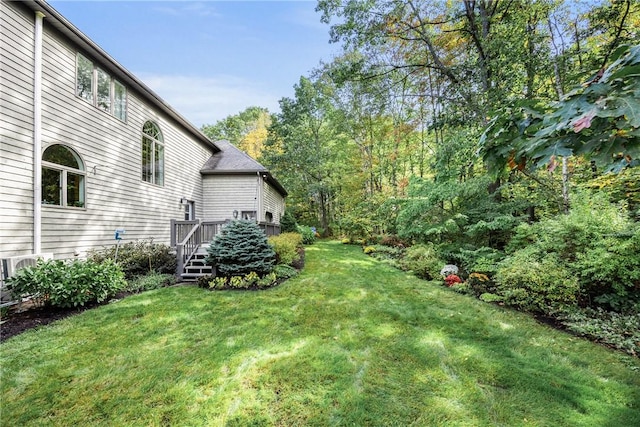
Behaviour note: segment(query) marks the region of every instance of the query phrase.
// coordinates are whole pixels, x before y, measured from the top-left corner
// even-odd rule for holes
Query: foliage
[[[610,203],[604,194],[586,194],[576,200],[569,214],[543,220],[536,224],[519,226],[507,249],[515,255],[523,251],[539,258],[546,254],[553,254],[562,265],[571,272],[580,285],[580,296],[584,305],[599,303],[615,309],[622,309],[627,303],[632,303],[640,298],[639,260],[637,255],[640,251],[640,233],[637,225],[632,224],[624,208]]]
[[[172,274],[163,274],[154,272],[146,275],[137,277],[133,280],[129,280],[127,285],[124,290],[128,292],[133,292],[137,293],[160,288],[170,286],[176,283],[176,277]]]
[[[444,281],[447,286],[450,287],[456,284],[463,283],[462,279],[461,278],[454,274],[450,274],[444,278]]]
[[[311,245],[315,243],[316,239],[316,233],[313,228],[308,226],[302,225],[298,225],[297,227],[297,231],[302,237],[302,243],[305,245]]]
[[[294,277],[298,275],[298,270],[292,266],[281,264],[275,266],[273,271],[278,281],[282,281],[287,280]]]
[[[104,301],[114,295],[119,291],[125,289],[127,284],[122,271],[113,261],[107,260],[101,263],[90,260],[76,260],[69,262],[58,260],[39,260],[36,265],[23,268],[8,280],[9,286],[14,297],[33,296],[35,301],[41,305],[45,304],[57,307],[70,307],[83,306],[88,303]]]
[[[154,272],[160,274],[175,274],[177,263],[176,257],[169,245],[154,243],[152,239],[125,243],[118,248],[117,261],[128,280],[132,280],[139,276]],[[92,251],[88,254],[88,258],[96,262],[101,263],[108,259],[115,260],[116,246],[111,247],[107,247],[99,251]]]
[[[275,236],[270,236],[268,239],[269,244],[273,247],[276,255],[276,264],[290,265],[300,258],[299,252],[302,247],[303,238],[301,234],[292,232],[288,232]]]
[[[363,248],[363,252],[366,254],[371,254],[377,251],[375,246],[366,246]]]
[[[297,228],[297,223],[294,215],[290,209],[286,209],[281,219],[280,220],[281,232],[284,233],[292,232],[296,232]]]
[[[510,164],[512,168],[531,166],[549,165],[555,167],[556,158],[582,154],[610,170],[619,171],[628,166],[640,166],[640,79],[637,71],[640,67],[640,45],[632,46],[620,46],[612,56],[613,63],[599,72],[588,81],[575,89],[559,102],[548,105],[530,100],[518,101],[515,107],[511,106],[501,111],[487,128],[480,142],[484,159],[495,171]]]
[[[223,276],[240,276],[255,272],[261,276],[271,272],[275,263],[275,253],[263,232],[255,222],[239,220],[232,222],[223,228],[221,232],[211,243],[208,249],[207,262],[216,266],[217,271]]]
[[[640,356],[640,306],[636,305],[635,309],[625,313],[620,313],[603,310],[602,308],[590,308],[576,309],[559,315],[559,317],[563,324],[572,332],[612,347],[626,352],[637,357]]]
[[[523,249],[511,256],[500,262],[496,275],[496,293],[503,298],[504,303],[528,311],[542,313],[548,313],[553,310],[562,309],[576,304],[579,287],[578,280],[560,261],[557,254],[546,254],[542,256],[534,250]]]
[[[243,111],[235,115],[231,115],[213,125],[204,125],[201,131],[213,141],[222,140],[227,140],[251,156],[252,158],[257,159],[261,156],[267,136],[267,129],[271,123],[271,116],[266,108],[252,106],[247,108]]]
[[[440,270],[445,263],[438,256],[432,244],[419,244],[407,248],[402,259],[399,262],[399,266],[405,270],[411,271],[419,277],[428,280],[432,280],[440,278]]]

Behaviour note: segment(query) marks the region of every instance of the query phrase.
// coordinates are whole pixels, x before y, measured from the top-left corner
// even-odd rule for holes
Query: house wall
[[[0,114],[0,257],[11,254],[22,254],[33,253],[33,175],[31,166],[33,157],[33,51],[34,47],[33,34],[33,16],[26,16],[18,11],[8,2],[1,1],[0,6],[0,14],[2,21],[0,28]]]
[[[170,219],[184,219],[184,207],[179,203],[182,196],[195,201],[196,216],[202,216],[203,187],[199,170],[211,155],[211,149],[198,141],[166,115],[144,102],[131,88],[127,87],[127,121],[123,122],[75,96],[75,75],[76,47],[50,26],[45,17],[43,41],[42,134],[43,150],[52,144],[63,144],[75,150],[82,159],[87,173],[85,183],[85,208],[68,208],[42,205],[42,252],[53,252],[56,258],[66,258],[85,254],[87,250],[114,244],[114,229],[121,227],[126,229],[124,241],[153,238],[154,242],[169,243]],[[2,160],[0,195],[3,199],[0,226],[0,258],[32,252],[33,220],[32,198],[33,190],[32,118],[33,64],[33,13],[10,2],[2,2],[3,16],[7,16],[2,32],[11,32],[12,43],[2,43],[2,59],[11,63],[11,80],[6,82],[3,62]],[[141,181],[142,126],[148,120],[155,121],[163,134],[165,149],[165,185],[159,186]],[[81,53],[97,63],[86,51]],[[107,64],[98,64],[108,72]]]
[[[265,181],[263,184],[263,195],[264,201],[263,208],[264,212],[271,212],[273,216],[273,223],[280,224],[280,219],[284,213],[285,207],[285,200],[280,193],[267,182]]]
[[[239,213],[243,211],[255,211],[259,212],[259,205],[260,183],[263,180],[256,175],[204,175],[203,180],[204,184],[203,219],[217,221],[233,219],[233,211],[237,210]]]

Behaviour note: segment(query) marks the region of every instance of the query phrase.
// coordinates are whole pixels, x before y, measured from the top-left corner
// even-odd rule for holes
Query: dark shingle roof
[[[205,164],[201,170],[202,173],[245,173],[268,172],[266,168],[248,155],[236,147],[228,141],[225,140],[215,141],[215,144],[221,151],[214,154],[211,157]]]
[[[259,174],[271,184],[281,195],[286,196],[288,193],[276,179],[271,174],[268,169],[252,158],[247,154],[226,140],[214,141],[214,143],[221,151],[213,154],[200,170],[201,174],[206,175],[227,175],[231,174],[236,175],[246,175]]]

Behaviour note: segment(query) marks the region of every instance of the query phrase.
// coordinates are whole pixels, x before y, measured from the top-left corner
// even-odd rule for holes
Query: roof
[[[59,31],[79,47],[113,75],[130,89],[133,90],[151,105],[164,113],[172,119],[194,138],[215,152],[220,150],[209,138],[186,119],[130,72],[121,65],[88,37],[72,24],[44,0],[27,0],[22,2],[34,11],[41,11],[45,16],[44,21]]]
[[[269,170],[227,140],[215,141],[215,145],[222,151],[213,154],[200,171],[204,175],[252,175],[259,174],[283,196],[288,194],[284,188],[271,174]]]

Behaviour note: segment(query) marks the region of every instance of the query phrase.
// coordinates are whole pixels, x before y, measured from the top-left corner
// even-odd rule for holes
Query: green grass
[[[3,426],[81,425],[140,426],[248,426],[341,425],[372,426],[640,426],[640,360],[540,325],[526,315],[506,310],[456,293],[434,282],[426,282],[365,256],[358,247],[323,241],[308,248],[304,273],[274,289],[255,292],[229,291],[210,292],[194,287],[165,288],[133,296],[16,337],[0,345],[2,368],[0,422]]]

